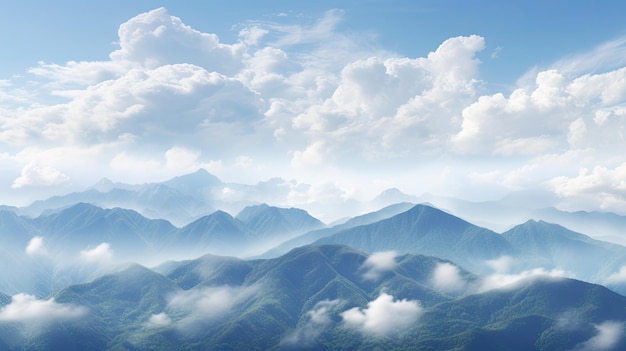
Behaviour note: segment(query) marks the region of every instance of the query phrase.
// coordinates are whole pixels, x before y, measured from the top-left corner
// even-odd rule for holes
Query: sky
[[[266,1],[192,2],[170,1],[97,2],[29,0],[0,3],[0,44],[3,53],[0,68],[0,198],[4,204],[25,205],[34,200],[87,188],[103,177],[132,184],[161,181],[204,168],[224,181],[250,184],[276,177],[314,185],[310,201],[327,192],[366,199],[392,186],[415,196],[426,192],[476,201],[494,199],[516,192],[538,191],[558,197],[566,209],[596,209],[623,212],[626,204],[626,4],[622,1],[353,1]]]

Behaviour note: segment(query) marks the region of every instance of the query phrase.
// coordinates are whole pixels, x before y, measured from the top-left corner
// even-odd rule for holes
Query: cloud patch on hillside
[[[404,299],[402,300],[395,300],[393,296],[383,292],[377,299],[369,302],[366,308],[360,308],[356,307],[343,312],[340,315],[347,326],[356,330],[363,334],[377,337],[391,334],[408,328],[416,322],[423,313],[423,308],[418,301]]]
[[[81,251],[79,255],[79,259],[84,262],[90,264],[102,264],[111,263],[113,256],[113,251],[109,243],[102,243],[97,246],[93,248],[88,248]]]
[[[396,260],[395,260],[398,255],[396,251],[387,251],[383,252],[375,252],[368,256],[360,268],[363,273],[362,274],[363,279],[373,281],[379,280],[383,275],[394,270],[397,266]]]
[[[623,322],[611,321],[606,321],[600,324],[594,325],[596,333],[593,337],[577,346],[573,351],[605,351],[614,350],[617,345],[622,339],[624,335],[624,329],[625,327]]]
[[[456,293],[463,292],[467,289],[468,283],[460,274],[460,271],[458,267],[448,262],[438,263],[434,269],[431,278],[431,282],[436,289],[450,293]]]
[[[177,293],[169,297],[166,309],[166,314],[156,317],[156,322],[163,322],[167,316],[170,321],[170,325],[183,334],[193,335],[201,331],[204,326],[215,322],[228,315],[236,307],[253,297],[258,290],[255,286],[244,287],[218,286],[220,287],[199,287]]]
[[[47,255],[48,253],[47,249],[44,242],[44,238],[40,236],[32,237],[25,249],[26,254],[31,257],[38,257]]]
[[[13,296],[10,303],[0,309],[0,321],[11,322],[18,322],[27,325],[34,325],[47,324],[52,322],[69,320],[81,318],[87,314],[88,310],[84,307],[72,304],[58,303],[52,298],[45,300],[39,300],[34,296],[26,294],[18,294]]]
[[[281,341],[281,344],[286,346],[303,348],[314,346],[318,338],[326,327],[330,325],[331,321],[330,314],[332,310],[339,302],[339,300],[324,300],[315,304],[315,306],[309,311],[306,314],[305,320],[300,323],[298,327]]]

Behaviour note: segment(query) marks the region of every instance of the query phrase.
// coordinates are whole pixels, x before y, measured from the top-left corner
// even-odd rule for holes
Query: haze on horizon
[[[313,185],[302,196],[308,201],[331,197],[369,197],[394,186],[410,194],[429,192],[474,200],[494,199],[516,191],[538,191],[559,198],[562,209],[610,210],[624,214],[626,166],[624,131],[626,124],[626,5],[617,1],[589,4],[532,1],[505,7],[486,0],[470,7],[448,2],[377,1],[309,4],[275,4],[266,8],[255,3],[210,5],[186,4],[164,1],[132,6],[113,0],[104,11],[95,5],[43,4],[32,11],[17,5],[1,5],[13,38],[3,40],[4,51],[10,52],[0,76],[0,196],[5,204],[24,205],[38,198],[84,189],[105,177],[117,182],[140,183],[160,181],[204,168],[227,182],[257,183],[276,176]]]

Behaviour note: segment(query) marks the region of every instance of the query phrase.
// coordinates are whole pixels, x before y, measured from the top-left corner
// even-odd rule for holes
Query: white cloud
[[[596,335],[579,345],[573,350],[577,351],[603,351],[614,350],[617,345],[622,339],[624,332],[624,323],[615,321],[607,321],[594,326],[596,330]]]
[[[230,313],[232,309],[253,297],[257,290],[257,287],[242,287],[221,286],[217,287],[199,287],[177,293],[171,296],[168,301],[167,307],[168,315],[172,320],[172,326],[181,332],[193,334],[201,330],[203,324],[212,322]]]
[[[344,12],[332,9],[316,20],[305,16],[274,17],[274,22],[245,22],[234,42],[225,43],[216,34],[200,32],[161,8],[134,16],[119,27],[117,47],[106,59],[95,61],[69,61],[63,64],[40,63],[29,71],[29,76],[0,81],[0,140],[7,149],[5,191],[25,195],[35,187],[56,185],[78,190],[104,176],[138,183],[162,180],[188,171],[198,165],[217,165],[222,174],[242,174],[238,157],[245,155],[266,168],[264,172],[245,172],[248,177],[279,176],[302,179],[319,188],[338,179],[363,177],[361,173],[389,182],[404,182],[392,186],[414,186],[415,175],[432,174],[440,161],[458,177],[438,177],[432,186],[460,197],[486,196],[484,191],[458,184],[476,183],[477,175],[491,174],[500,192],[542,186],[551,178],[554,189],[566,202],[617,210],[626,204],[619,188],[608,182],[606,192],[576,191],[576,168],[616,170],[625,161],[620,152],[626,145],[626,69],[624,65],[624,38],[608,42],[586,54],[570,56],[544,69],[534,69],[509,93],[482,81],[478,56],[490,39],[474,35],[450,38],[423,57],[407,57],[383,50],[369,35],[343,30]],[[290,199],[311,203],[315,194],[300,190]],[[349,194],[352,178],[339,189]],[[485,189],[494,183],[488,181],[481,184]],[[548,160],[558,159],[558,167]]]
[[[221,43],[215,34],[202,33],[186,25],[177,17],[169,15],[165,8],[160,8],[138,15],[120,26],[118,32],[120,49],[109,54],[113,61],[131,61],[147,67],[156,67],[162,65],[180,63],[190,63],[202,66],[211,71],[217,71],[227,73],[238,70],[237,62],[241,62],[242,46],[238,44],[230,45]]]
[[[408,328],[416,322],[421,315],[423,311],[421,304],[417,301],[402,299],[404,300],[394,301],[394,297],[383,292],[376,300],[369,302],[367,308],[362,309],[356,307],[341,313],[343,319],[347,326],[354,328],[366,335],[379,336],[388,335]]]
[[[96,248],[81,250],[79,258],[84,262],[92,264],[96,264],[107,263],[111,261],[113,257],[113,251],[109,243],[102,243],[95,247]]]
[[[25,249],[26,254],[32,257],[41,256],[47,255],[48,252],[46,247],[44,243],[44,238],[39,236],[36,236],[31,239]]]
[[[69,179],[65,174],[54,168],[49,166],[41,165],[34,163],[30,163],[23,167],[21,176],[15,179],[11,187],[17,189],[27,186],[53,186],[64,182]]]
[[[201,154],[200,152],[188,149],[183,147],[176,146],[165,152],[166,168],[179,171],[186,172],[193,172],[199,168],[197,162]]]
[[[450,263],[438,263],[432,273],[431,282],[436,289],[447,292],[455,293],[464,292],[468,284],[466,280],[460,275],[460,271],[458,267]]]
[[[607,284],[621,284],[626,283],[626,266],[621,266],[623,267],[620,267],[619,271],[612,274],[607,277],[604,283]]]
[[[306,313],[306,320],[294,331],[285,337],[281,342],[281,344],[299,347],[311,347],[315,342],[321,333],[331,322],[329,315],[331,311],[339,302],[338,300],[324,300],[317,303],[311,310]]]
[[[375,252],[368,256],[360,268],[361,271],[364,271],[361,276],[366,280],[372,280],[374,281],[380,279],[385,273],[393,271],[397,265],[395,258],[399,255],[394,251],[386,251],[384,252]]]
[[[155,314],[151,315],[146,325],[151,328],[166,327],[170,325],[171,325],[172,321],[170,317],[165,313],[157,313],[159,314]]]
[[[534,278],[561,278],[567,276],[566,272],[556,269],[548,271],[542,268],[534,268],[536,269],[522,271],[522,272],[513,274],[497,273],[483,277],[472,289],[479,293],[480,293],[495,289],[501,289],[516,288],[516,284]]]
[[[515,259],[514,258],[510,256],[505,255],[496,259],[488,260],[485,263],[497,273],[504,273],[509,272],[509,271],[514,263]]]
[[[614,168],[610,168],[605,166],[596,166],[590,171],[586,168],[582,168],[577,176],[570,177],[566,176],[555,177],[549,181],[556,194],[565,198],[576,198],[589,203],[588,206],[609,210],[615,210],[619,212],[626,202],[626,163],[622,163]]]
[[[46,300],[40,300],[31,295],[25,294],[18,294],[13,296],[11,302],[0,310],[0,321],[11,322],[18,322],[30,325],[36,325],[59,321],[75,319],[82,317],[87,314],[87,308],[73,304],[57,303],[53,298]]]

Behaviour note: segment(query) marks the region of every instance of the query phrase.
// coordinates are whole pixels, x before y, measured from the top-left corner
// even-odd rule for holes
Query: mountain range
[[[65,208],[47,211],[33,219],[7,211],[0,211],[0,249],[3,254],[0,259],[4,267],[23,267],[20,271],[8,271],[0,276],[0,291],[12,293],[26,292],[40,296],[45,296],[59,287],[93,278],[113,263],[130,262],[147,262],[158,263],[168,259],[197,257],[208,252],[246,256],[260,253],[270,246],[308,231],[323,227],[323,223],[302,210],[291,208],[278,208],[266,205],[247,206],[236,219],[224,211],[217,211],[180,228],[163,219],[149,219],[132,210],[118,208],[104,209],[88,203],[79,203]]]
[[[547,200],[540,208],[528,201],[499,201],[474,203],[428,195],[414,197],[392,188],[368,202],[352,202],[354,210],[374,207],[379,209],[327,225],[303,209],[267,204],[289,194],[291,184],[279,178],[254,185],[227,184],[203,170],[160,183],[132,185],[103,180],[86,191],[40,201],[23,208],[0,206],[0,266],[8,268],[0,272],[0,350],[289,350],[293,349],[338,350],[617,350],[626,348],[626,265],[626,247],[621,245],[620,229],[625,218],[613,213],[560,211]]]
[[[136,264],[88,283],[65,288],[46,301],[66,313],[63,321],[43,321],[35,327],[17,318],[12,323],[0,322],[0,343],[5,349],[54,350],[82,349],[101,350],[215,350],[343,349],[498,350],[565,350],[593,346],[607,330],[621,334],[603,343],[617,349],[625,346],[621,333],[626,315],[626,298],[601,286],[565,278],[533,277],[478,293],[459,291],[453,294],[441,289],[433,279],[433,273],[443,266],[453,268],[468,286],[482,279],[445,260],[421,255],[401,255],[377,277],[369,279],[362,269],[375,257],[342,245],[323,245],[298,248],[278,258],[263,260],[243,260],[227,257],[205,256],[190,261],[180,262],[161,274]],[[0,316],[6,320],[8,307],[17,304],[16,300],[0,294],[3,306]]]

